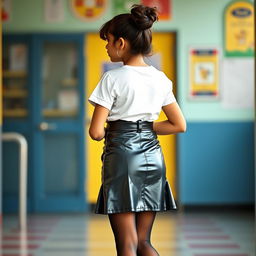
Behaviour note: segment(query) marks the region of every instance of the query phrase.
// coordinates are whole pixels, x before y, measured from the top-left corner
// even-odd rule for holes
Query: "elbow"
[[[90,129],[89,130],[89,134],[91,138],[92,139],[98,141],[102,140],[104,137],[104,135],[103,134],[96,131],[94,131]]]
[[[186,132],[187,127],[186,126],[186,122],[183,123],[183,124],[179,126],[179,132],[182,133]]]
[[[182,127],[180,130],[180,133],[182,133],[186,132],[186,127]]]

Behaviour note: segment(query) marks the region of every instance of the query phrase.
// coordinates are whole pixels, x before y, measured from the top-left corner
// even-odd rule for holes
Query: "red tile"
[[[5,254],[1,254],[1,256],[33,256],[33,254],[22,254],[24,253],[20,254],[21,253],[15,254],[9,254],[3,253]]]
[[[22,236],[18,235],[11,235],[9,236],[5,236],[1,239],[6,240],[20,240]],[[28,236],[25,238],[29,241],[30,240],[44,240],[48,237],[44,236]]]
[[[189,244],[187,245],[191,248],[215,248],[213,249],[220,248],[239,248],[241,247],[237,244],[233,243],[229,244]]]
[[[4,249],[20,249],[22,246],[19,244],[3,244],[0,246]],[[25,247],[28,249],[35,249],[39,248],[39,245],[35,244],[29,244]]]

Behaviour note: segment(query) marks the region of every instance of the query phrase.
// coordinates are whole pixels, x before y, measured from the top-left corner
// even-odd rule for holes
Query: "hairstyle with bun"
[[[152,40],[152,35],[151,28],[154,22],[158,20],[157,11],[156,7],[150,7],[136,4],[132,6],[131,13],[127,13],[118,15],[114,17],[103,25],[100,30],[100,39],[106,40],[109,33],[113,35],[116,41],[121,37],[129,41],[131,48],[130,52],[135,55],[138,54],[147,55],[151,53],[152,48],[151,44]]]

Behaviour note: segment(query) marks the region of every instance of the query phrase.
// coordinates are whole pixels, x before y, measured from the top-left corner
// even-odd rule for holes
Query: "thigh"
[[[136,213],[136,227],[138,238],[138,240],[145,240],[150,241],[150,238],[153,225],[156,216],[156,212],[154,211],[143,211],[145,212],[140,212]]]
[[[119,241],[121,242],[128,239],[133,241],[137,241],[137,236],[135,218],[135,213],[130,212],[126,212],[124,213],[120,213],[108,214],[109,219],[111,227],[113,231],[115,238],[117,242]]]

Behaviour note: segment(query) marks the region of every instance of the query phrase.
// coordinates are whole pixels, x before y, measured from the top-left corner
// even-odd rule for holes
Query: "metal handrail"
[[[18,143],[20,147],[19,162],[19,226],[21,230],[22,230],[26,229],[27,225],[27,172],[28,150],[28,146],[27,141],[24,136],[18,133],[14,132],[5,132],[7,133],[2,133],[2,140],[5,141],[13,141]]]

